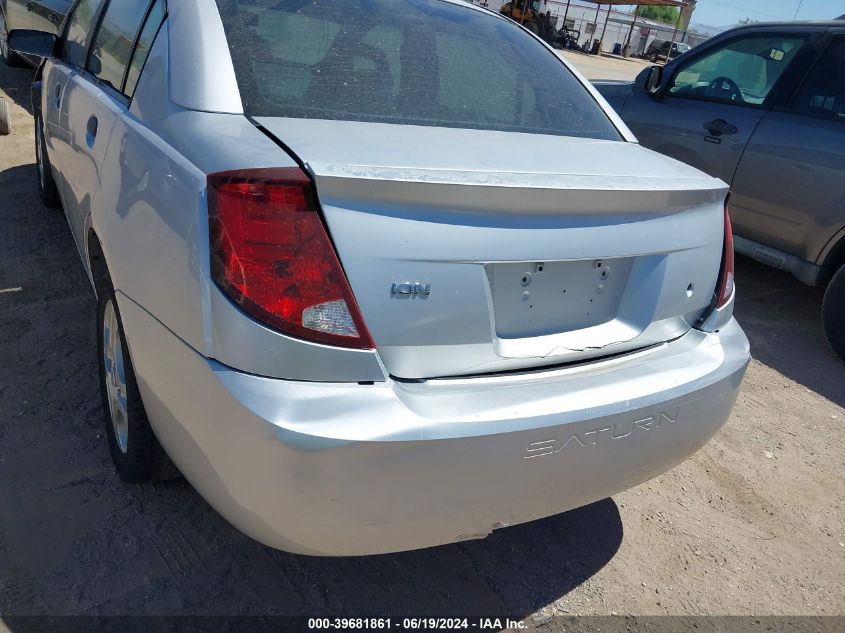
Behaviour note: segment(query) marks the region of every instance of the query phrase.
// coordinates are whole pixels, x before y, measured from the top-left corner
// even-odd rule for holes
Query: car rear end
[[[300,2],[296,9],[220,0],[220,12],[246,116],[274,147],[276,158],[214,171],[207,176],[206,325],[216,353],[205,355],[171,332],[149,309],[127,300],[121,308],[147,412],[163,446],[194,486],[238,528],[271,546],[302,553],[335,555],[385,553],[483,537],[494,529],[547,516],[604,498],[664,472],[700,448],[728,419],[749,359],[747,340],[733,318],[733,254],[724,183],[636,145],[605,103],[545,46],[498,16],[450,2],[413,1],[405,11],[365,11],[355,3]],[[530,59],[539,72],[521,73]]]
[[[689,51],[691,47],[688,44],[680,42],[673,42],[669,54],[668,58],[673,59]]]

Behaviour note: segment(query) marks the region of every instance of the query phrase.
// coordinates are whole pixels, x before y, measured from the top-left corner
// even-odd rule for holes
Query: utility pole
[[[629,31],[627,36],[625,45],[623,51],[623,56],[626,57],[628,56],[628,52],[632,35],[634,29],[641,5],[638,4],[635,11]]]
[[[671,59],[668,55],[671,55],[672,48],[675,42],[681,19],[682,15],[682,11],[681,11],[679,7],[679,10],[678,18],[676,22],[669,50],[667,53],[667,58],[667,62]]]
[[[589,36],[594,40],[597,33],[598,20],[601,4],[597,2],[597,7],[596,14],[594,20],[594,28],[593,33]],[[592,43],[589,38],[587,42],[588,45],[587,52],[592,52]]]
[[[564,23],[564,29],[566,29],[566,22],[570,5],[571,0],[567,0],[567,3],[565,11],[563,23]]]
[[[605,35],[611,9],[613,5],[609,3],[607,10],[606,18],[604,24],[601,36],[599,41],[599,45],[597,55],[601,56],[602,54],[603,39]]]

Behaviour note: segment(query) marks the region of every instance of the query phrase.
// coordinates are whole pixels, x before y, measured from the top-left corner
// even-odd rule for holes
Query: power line
[[[783,14],[776,14],[753,10],[746,9],[742,8],[741,11],[748,14],[778,19],[782,19],[784,18]],[[737,10],[737,4],[730,2],[723,2],[719,0],[706,0],[707,4],[714,4],[726,8]]]

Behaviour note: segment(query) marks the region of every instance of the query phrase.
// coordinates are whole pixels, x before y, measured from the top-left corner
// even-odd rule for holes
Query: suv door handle
[[[710,122],[702,124],[703,126],[712,136],[732,135],[738,133],[738,128],[721,118],[718,118]]]
[[[57,83],[55,89],[55,106],[57,109],[60,108],[61,102],[61,88],[62,88],[61,84]]]
[[[86,129],[86,140],[89,147],[93,148],[96,138],[98,130],[98,120],[96,116],[91,116],[88,121]]]

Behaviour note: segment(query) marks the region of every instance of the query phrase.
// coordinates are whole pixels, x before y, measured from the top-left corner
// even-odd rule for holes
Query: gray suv
[[[8,47],[8,33],[14,29],[34,29],[39,31],[55,33],[59,29],[72,0],[0,0],[0,59],[8,65],[12,66],[19,65],[24,61],[35,65],[41,60],[33,56],[19,56]]]
[[[634,132],[643,145],[683,161],[731,184],[731,211],[737,251],[769,265],[789,271],[806,284],[827,286],[823,308],[824,328],[835,351],[845,359],[845,141],[845,25],[840,21],[826,22],[759,24],[729,30],[665,66],[648,68],[633,82],[595,82],[598,88]]]

